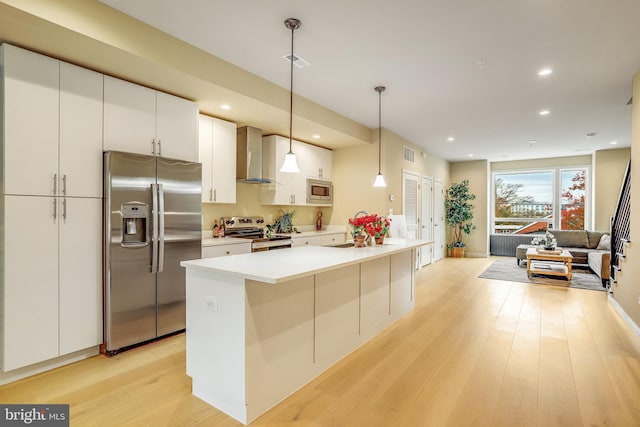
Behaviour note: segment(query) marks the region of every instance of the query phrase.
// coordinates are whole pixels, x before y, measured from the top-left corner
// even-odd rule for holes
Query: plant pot
[[[384,236],[379,236],[381,237],[376,237],[375,240],[376,245],[383,245],[384,241]]]
[[[451,253],[451,257],[456,258],[463,258],[464,256],[464,247],[453,247],[450,249]]]
[[[365,240],[366,236],[362,236],[362,235],[360,236],[354,236],[354,247],[364,247]]]

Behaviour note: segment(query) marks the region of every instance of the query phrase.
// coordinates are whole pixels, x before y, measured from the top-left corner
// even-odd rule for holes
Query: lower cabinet
[[[2,242],[4,255],[2,267],[4,271],[2,294],[2,370],[9,371],[100,344],[102,340],[101,232],[102,200],[91,198],[66,198],[23,196],[2,196],[4,215]]]
[[[202,258],[210,258],[231,255],[242,254],[251,252],[251,245],[250,241],[245,243],[231,244],[226,245],[202,246]]]
[[[292,247],[307,246],[330,246],[342,244],[346,241],[346,233],[335,233],[331,234],[324,234],[316,236],[306,236],[298,237],[292,236]]]

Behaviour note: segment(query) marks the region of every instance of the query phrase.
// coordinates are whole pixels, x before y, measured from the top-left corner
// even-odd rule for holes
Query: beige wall
[[[595,152],[593,158],[593,167],[592,167],[594,179],[593,193],[594,197],[594,205],[593,225],[592,229],[602,231],[610,229],[610,221],[616,207],[626,167],[630,159],[631,151],[630,147],[621,149],[603,150]]]
[[[637,241],[632,240],[625,250],[626,259],[621,262],[622,271],[616,274],[617,283],[612,285],[613,297],[635,324],[640,328],[640,279],[640,246]],[[632,211],[630,228],[632,232],[640,229],[640,215],[634,209],[640,208],[640,103],[640,70],[635,76],[633,82],[633,96],[634,102],[632,106],[632,136],[631,159],[631,203]],[[640,236],[636,235],[631,238]]]
[[[489,227],[488,206],[490,202],[489,177],[490,177],[489,163],[485,160],[477,160],[479,161],[455,162],[450,164],[450,181],[458,183],[465,179],[469,180],[471,193],[475,195],[476,199],[472,202],[474,206],[473,210],[474,218],[471,222],[477,227],[468,235],[463,235],[463,240],[466,245],[465,256],[470,257],[487,257],[489,253]],[[450,236],[451,230],[448,231]]]
[[[382,162],[381,169],[387,184],[387,188],[373,188],[373,183],[378,170],[378,161],[377,128],[372,133],[372,144],[364,146],[341,148],[334,150],[334,164],[333,171],[334,181],[340,184],[335,191],[333,210],[331,214],[331,224],[347,224],[348,218],[352,217],[358,210],[385,215],[392,209],[394,214],[402,214],[402,182],[403,170],[411,171],[447,182],[449,178],[449,165],[447,161],[423,151],[414,144],[389,131],[382,129]],[[415,150],[415,160],[413,164],[403,159],[403,145],[405,145]],[[392,195],[394,200],[389,200]]]

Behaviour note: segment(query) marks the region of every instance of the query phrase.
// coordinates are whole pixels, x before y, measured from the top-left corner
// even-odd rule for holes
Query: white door
[[[433,184],[433,178],[422,175],[420,219],[421,227],[420,238],[424,240],[433,240],[433,211],[432,206]],[[433,245],[429,245],[420,247],[420,268],[432,262],[433,250]]]
[[[4,65],[4,190],[6,194],[16,194],[50,196],[57,190],[58,158],[59,76],[59,61],[9,45],[3,45]]]
[[[419,184],[420,176],[415,173],[407,171],[403,171],[403,213],[405,216],[407,224],[408,238],[411,239],[417,239],[419,231],[419,219],[418,215],[419,199]]]
[[[53,358],[58,356],[58,222],[57,203],[60,199],[52,197],[20,196],[4,196],[5,211],[4,226],[5,230],[4,253],[4,291],[3,298],[4,308],[3,329],[3,370],[8,371]]]
[[[62,195],[82,197],[102,197],[102,166],[103,162],[102,147],[103,101],[103,75],[68,63],[60,62],[60,179],[59,184],[62,188],[58,194]]]
[[[62,355],[97,345],[102,342],[102,236],[101,232],[102,210],[102,199],[94,198],[61,198],[59,208],[59,316],[59,353]]]
[[[149,155],[154,154],[154,144],[156,125],[156,91],[148,88],[108,76],[104,76],[104,149],[136,153]]]
[[[188,100],[161,92],[156,92],[156,131],[155,138],[158,144],[156,154],[167,158],[191,161],[197,161],[198,155],[198,105]]]
[[[437,261],[443,258],[445,247],[445,234],[444,211],[444,185],[442,181],[436,180],[434,181],[433,202],[433,218],[434,222],[433,235],[434,242],[433,247],[434,248],[433,261]]]
[[[213,160],[212,181],[214,192],[213,201],[220,203],[236,203],[236,174],[237,126],[235,123],[213,118],[212,144],[213,148]]]

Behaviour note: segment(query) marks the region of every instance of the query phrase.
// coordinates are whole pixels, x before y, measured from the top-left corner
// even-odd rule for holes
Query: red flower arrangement
[[[349,219],[349,223],[352,227],[352,231],[351,233],[353,237],[367,234],[375,238],[381,237],[386,235],[389,229],[390,223],[391,220],[375,214],[363,216]]]

